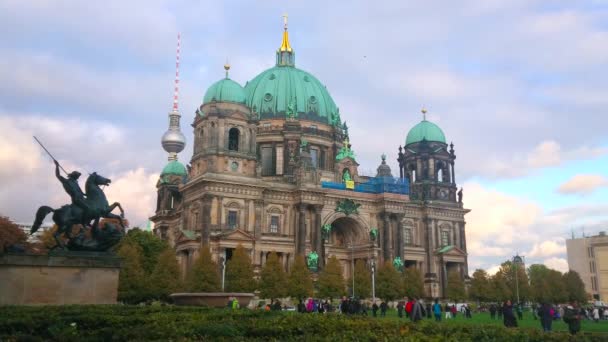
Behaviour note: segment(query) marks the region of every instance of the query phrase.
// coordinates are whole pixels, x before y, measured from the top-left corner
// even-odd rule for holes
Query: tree
[[[535,301],[539,303],[551,302],[550,295],[551,297],[551,284],[547,283],[546,278],[548,276],[549,270],[545,265],[541,264],[531,264],[528,269],[528,273],[530,281],[530,286],[532,290],[531,298]]]
[[[131,304],[137,303],[145,299],[148,291],[145,287],[148,283],[145,278],[145,274],[142,267],[142,263],[143,255],[140,246],[133,242],[121,243],[117,251],[117,255],[123,258],[119,275],[118,300]]]
[[[528,273],[530,277],[530,283],[533,295],[532,298],[539,303],[559,303],[568,300],[568,290],[560,272],[546,267],[545,265],[537,264],[533,264],[528,269]]]
[[[355,286],[355,295],[360,298],[371,298],[371,274],[366,265],[365,261],[360,259],[355,262],[354,278]],[[352,277],[348,280],[347,285],[348,287],[352,286]]]
[[[568,299],[571,301],[576,301],[580,303],[586,303],[587,299],[587,295],[584,284],[580,276],[576,271],[570,270],[563,275],[563,282],[565,285],[566,290],[568,294]]]
[[[378,297],[383,299],[387,301],[391,301],[400,297],[403,296],[402,286],[398,286],[401,282],[401,277],[398,271],[394,267],[390,261],[386,261],[378,270],[377,274],[376,287],[376,293]]]
[[[150,278],[150,283],[152,288],[152,292],[155,298],[167,301],[170,294],[177,292],[182,288],[180,271],[179,268],[175,253],[172,248],[168,248],[160,254],[154,270]]]
[[[141,247],[143,259],[142,260],[142,265],[146,274],[151,274],[154,269],[159,256],[169,245],[154,234],[150,232],[141,230],[137,228],[130,229],[119,245],[125,243],[135,243]]]
[[[403,273],[403,286],[406,296],[410,298],[421,298],[424,294],[424,285],[421,273],[416,267],[412,266],[405,269]]]
[[[501,264],[498,273],[500,273],[504,280],[506,285],[509,289],[511,294],[511,300],[517,300],[517,295],[519,292],[519,297],[520,301],[525,301],[530,298],[530,289],[528,277],[526,272],[524,268],[520,265],[511,261],[506,261]]]
[[[289,274],[288,281],[288,295],[293,298],[300,300],[304,298],[312,295],[313,291],[313,283],[308,269],[305,260],[303,256],[296,256],[294,263]]]
[[[446,293],[447,298],[451,299],[455,301],[463,301],[466,297],[466,293],[463,280],[462,279],[459,272],[454,270],[449,272],[448,275]]]
[[[280,298],[286,296],[287,290],[287,280],[286,275],[276,253],[275,252],[271,252],[266,261],[266,263],[261,270],[260,279],[258,287],[261,298],[270,298],[273,303],[275,298]]]
[[[510,290],[506,283],[505,279],[501,273],[497,272],[497,273],[493,275],[490,279],[491,299],[498,302],[502,302],[513,297]]]
[[[234,251],[231,259],[226,263],[225,287],[227,292],[251,292],[255,290],[256,286],[252,264],[249,255],[242,245],[239,244]]]
[[[16,246],[20,246],[26,249],[30,246],[27,241],[28,238],[24,231],[20,229],[18,225],[11,221],[8,217],[0,216],[0,252],[3,252],[8,249]]]
[[[487,272],[482,269],[476,269],[472,276],[471,283],[469,290],[469,297],[479,302],[484,301],[491,300],[491,289],[490,283]]]
[[[208,246],[202,246],[199,251],[199,255],[194,262],[186,277],[186,289],[191,292],[215,292],[220,291],[221,287],[218,266],[212,259],[210,251]]]
[[[338,260],[334,254],[329,259],[324,268],[319,275],[318,282],[318,297],[325,298],[338,298],[345,294],[345,281],[342,273],[342,269]]]

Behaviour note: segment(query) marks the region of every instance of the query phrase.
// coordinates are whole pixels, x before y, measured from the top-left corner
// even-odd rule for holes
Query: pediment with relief
[[[254,241],[255,239],[253,235],[249,234],[249,233],[239,229],[235,229],[237,230],[226,231],[228,232],[223,232],[217,235],[216,238],[220,238],[223,240],[244,241]]]

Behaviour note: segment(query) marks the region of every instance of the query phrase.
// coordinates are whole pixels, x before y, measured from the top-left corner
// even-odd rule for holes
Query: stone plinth
[[[56,305],[79,304],[115,304],[117,299],[118,281],[120,266],[120,258],[109,254],[80,252],[52,255],[0,254],[0,305]]]
[[[170,296],[176,305],[195,306],[222,307],[226,307],[229,299],[232,298],[236,298],[240,307],[247,307],[254,296],[254,293],[226,293],[219,292],[215,293],[179,293],[171,294]]]

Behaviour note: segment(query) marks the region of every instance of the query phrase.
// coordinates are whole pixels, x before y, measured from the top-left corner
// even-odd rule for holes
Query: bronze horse
[[[35,233],[40,227],[45,217],[51,212],[53,212],[53,221],[59,227],[54,234],[54,238],[57,243],[57,247],[66,249],[66,245],[59,238],[62,234],[66,234],[71,243],[68,243],[68,249],[79,249],[73,247],[76,241],[71,234],[72,226],[79,224],[84,227],[90,226],[96,231],[100,218],[108,218],[120,220],[119,221],[124,233],[124,210],[117,201],[110,206],[100,185],[110,185],[111,180],[94,173],[90,174],[85,183],[86,202],[86,210],[74,205],[64,205],[58,209],[54,209],[48,206],[42,206],[37,210],[34,223],[29,234]],[[112,212],[117,206],[120,210],[120,215],[113,214]],[[108,244],[98,244],[105,247]]]

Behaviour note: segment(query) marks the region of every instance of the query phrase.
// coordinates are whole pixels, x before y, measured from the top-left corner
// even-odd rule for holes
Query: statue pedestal
[[[63,252],[49,255],[7,254],[0,255],[0,305],[57,305],[80,304],[116,304],[118,289],[118,282],[121,260],[116,256],[107,253],[69,252]]]

